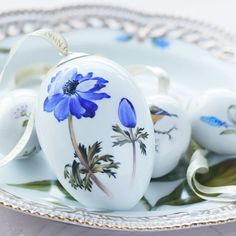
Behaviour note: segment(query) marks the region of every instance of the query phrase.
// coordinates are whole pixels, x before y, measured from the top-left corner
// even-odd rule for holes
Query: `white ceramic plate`
[[[131,64],[148,64],[162,67],[170,74],[172,82],[171,92],[177,94],[186,106],[191,98],[210,88],[236,88],[235,43],[235,38],[218,29],[197,21],[169,15],[155,15],[107,6],[79,5],[46,11],[20,11],[0,15],[0,47],[10,47],[19,35],[43,27],[51,27],[63,33],[69,42],[72,51],[76,51],[100,54],[104,55],[124,65]],[[44,158],[44,154],[40,153],[30,159],[14,161],[0,170],[0,204],[7,207],[26,213],[59,221],[85,226],[118,230],[160,230],[198,226],[232,221],[236,221],[236,205],[201,201],[188,189],[184,178],[186,163],[182,160],[176,170],[163,178],[152,181],[144,197],[137,206],[129,211],[118,212],[98,212],[86,209],[68,195],[59,184]],[[22,67],[38,63],[44,63],[55,64],[59,59],[57,53],[46,44],[38,40],[29,40],[14,60],[12,67],[14,71]],[[225,181],[227,183],[229,176],[236,185],[236,179],[230,175],[236,167],[236,161],[230,159],[218,164],[226,158],[213,156],[209,158],[218,174],[211,174],[201,180],[206,183]],[[152,80],[143,80],[146,93],[156,93]],[[0,54],[0,62],[2,66],[6,56],[5,54]],[[222,180],[222,173],[226,173],[228,177]],[[27,86],[35,87],[34,83]]]

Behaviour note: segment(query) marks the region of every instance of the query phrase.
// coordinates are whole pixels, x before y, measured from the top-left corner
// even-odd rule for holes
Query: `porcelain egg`
[[[176,167],[179,161],[183,154],[187,149],[190,141],[191,135],[191,127],[190,120],[188,115],[178,102],[175,101],[174,98],[164,95],[156,95],[158,96],[149,97],[148,102],[153,122],[155,135],[155,147],[156,151],[155,156],[155,161],[152,176],[154,178],[162,176],[168,173]]]
[[[144,97],[136,94],[141,94],[138,88],[134,83],[129,72],[111,60],[98,56],[73,54],[62,61],[49,72],[42,84],[37,107],[36,120],[36,127],[41,146],[58,179],[66,190],[77,200],[87,208],[94,209],[124,210],[133,207],[143,196],[149,184],[154,161],[154,133],[148,107]]]
[[[22,89],[18,89],[10,92],[0,97],[0,110],[2,115],[0,117],[0,152],[2,156],[7,155],[18,142],[22,136],[24,132],[27,125],[30,114],[32,109],[35,104],[36,98],[36,94],[32,90]],[[38,152],[40,149],[35,129],[34,130],[29,141],[21,153],[17,158],[26,158]]]
[[[236,154],[236,92],[228,90],[216,89],[207,92],[201,95],[191,103],[189,110],[191,117],[193,137],[201,146],[211,151],[221,154],[233,155]]]

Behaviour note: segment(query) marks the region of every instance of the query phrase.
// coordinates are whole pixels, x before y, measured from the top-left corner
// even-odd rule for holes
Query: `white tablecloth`
[[[189,235],[194,236],[200,235],[203,236],[236,236],[236,223],[230,223],[222,225],[204,227],[200,228],[188,229],[177,231],[172,231],[157,233],[153,232],[147,233],[115,232],[91,229],[59,223],[22,214],[0,207],[0,235],[13,236],[48,236],[50,235],[65,236],[81,235],[79,236],[118,235],[158,235],[162,236],[166,235],[185,236]],[[236,0],[152,0],[134,0],[130,1],[124,0],[118,0],[108,1],[100,0],[98,1],[92,1],[98,3],[107,3],[117,5],[127,6],[149,10],[183,15],[205,20],[214,24],[219,25],[235,33],[236,35],[236,13],[235,15],[236,4]],[[65,1],[45,0],[7,0],[0,3],[0,11],[5,11],[14,9],[33,8],[48,8],[57,6],[61,6],[64,1],[66,4],[82,2],[87,3],[88,1],[69,0]]]

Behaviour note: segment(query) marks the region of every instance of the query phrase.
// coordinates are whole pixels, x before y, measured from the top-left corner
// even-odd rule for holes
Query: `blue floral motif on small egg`
[[[94,101],[99,100],[111,97],[106,93],[96,93],[106,86],[109,81],[101,77],[95,77],[92,71],[84,75],[78,73],[76,68],[70,69],[59,71],[56,75],[52,77],[51,82],[48,86],[48,96],[44,102],[44,111],[49,112],[54,112],[54,116],[59,122],[67,119],[69,115],[75,116],[78,120],[83,117],[88,117],[93,118],[97,109],[98,109],[98,105]]]
[[[202,116],[201,115],[200,120],[203,122],[211,126],[218,127],[223,127],[228,128],[228,124],[224,121],[223,121],[218,118],[214,116]]]
[[[24,117],[28,117],[29,116],[28,113],[28,105],[26,104],[24,104],[16,108],[16,110],[14,112],[14,118],[17,119]]]

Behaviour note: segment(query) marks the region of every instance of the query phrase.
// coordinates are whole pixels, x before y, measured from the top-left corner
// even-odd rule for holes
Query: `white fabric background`
[[[78,235],[82,236],[115,235],[124,235],[128,236],[135,235],[140,235],[181,236],[185,236],[189,235],[194,236],[200,235],[203,236],[236,236],[236,223],[230,223],[222,225],[212,226],[190,229],[157,233],[153,232],[146,233],[130,232],[115,232],[91,229],[59,223],[22,214],[0,207],[0,235],[9,236],[49,236],[53,235],[62,236],[71,236]],[[214,24],[219,25],[227,30],[231,31],[236,34],[236,15],[235,11],[236,7],[236,0],[129,0],[119,0],[107,1],[101,0],[99,1],[93,1],[97,3],[107,3],[115,5],[129,6],[133,8],[140,8],[145,10],[176,14],[195,18],[210,22]],[[66,4],[82,2],[87,3],[92,1],[80,1],[70,0],[65,1],[45,0],[8,0],[6,1],[0,0],[0,12],[3,11],[13,10],[27,8],[49,8]]]

